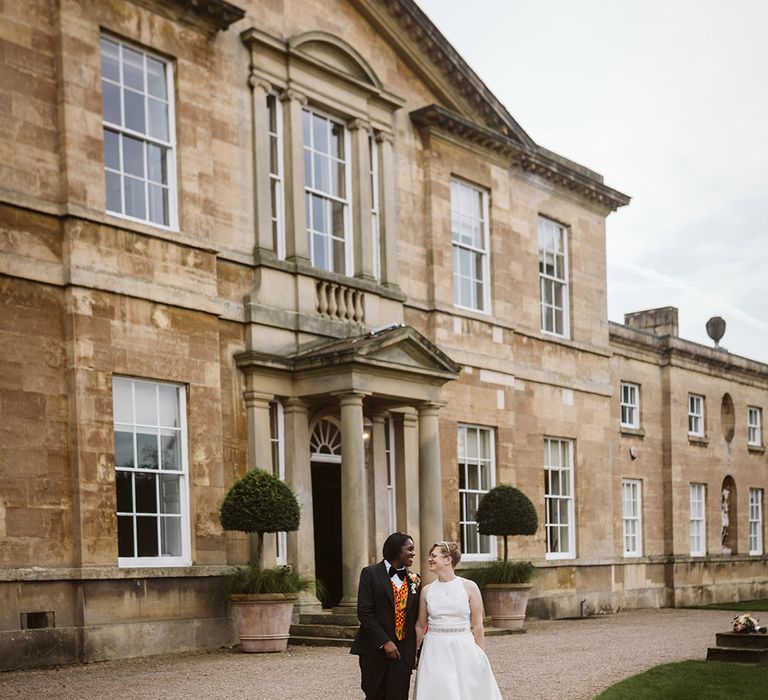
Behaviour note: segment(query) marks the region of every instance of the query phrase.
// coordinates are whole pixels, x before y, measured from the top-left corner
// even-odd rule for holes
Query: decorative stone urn
[[[237,630],[243,651],[251,653],[281,652],[286,651],[294,604],[298,597],[294,594],[234,594],[229,597]]]
[[[523,627],[528,599],[532,584],[526,583],[519,584],[486,584],[482,592],[486,614],[491,616],[493,626],[503,629],[521,630]]]

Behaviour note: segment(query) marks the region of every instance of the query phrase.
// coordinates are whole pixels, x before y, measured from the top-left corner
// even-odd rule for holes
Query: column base
[[[348,614],[351,612],[356,612],[357,606],[357,598],[348,598],[346,599],[342,599],[339,604],[332,609],[334,614]]]
[[[300,593],[297,601],[295,602],[293,612],[293,622],[298,623],[300,615],[315,614],[321,614],[323,611],[320,601],[312,593],[304,591]]]

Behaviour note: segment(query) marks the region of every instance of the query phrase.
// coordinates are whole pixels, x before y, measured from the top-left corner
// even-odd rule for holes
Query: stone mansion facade
[[[530,558],[538,568],[528,612],[549,616],[760,597],[768,592],[763,498],[768,484],[763,420],[768,403],[768,366],[678,338],[674,308],[629,313],[623,325],[607,321],[605,218],[630,201],[594,172],[534,143],[412,0],[234,0],[35,0],[3,4],[0,19],[0,531],[0,669],[216,646],[233,641],[227,610],[210,596],[219,575],[248,560],[248,539],[221,530],[217,511],[228,487],[249,468],[266,468],[291,484],[303,509],[299,531],[270,537],[269,558],[317,576],[326,583],[326,598],[302,597],[299,611],[354,605],[359,569],[380,557],[381,541],[396,528],[414,535],[423,572],[428,544],[446,538],[461,540],[466,566],[497,558],[497,542],[478,534],[473,517],[479,498],[497,482],[517,485],[539,508],[539,533],[511,542],[511,556]]]

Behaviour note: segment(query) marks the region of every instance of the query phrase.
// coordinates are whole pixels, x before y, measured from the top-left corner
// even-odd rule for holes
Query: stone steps
[[[289,644],[311,646],[327,646],[350,647],[359,626],[356,615],[345,612],[325,612],[316,614],[304,614],[300,616],[298,624],[293,624],[290,629]],[[524,633],[525,629],[517,630],[509,630],[490,627],[490,618],[485,618],[485,636],[496,636],[519,633]]]
[[[707,660],[755,664],[768,664],[768,635],[762,634],[748,634],[728,632],[728,633],[716,633],[716,646],[708,648]]]

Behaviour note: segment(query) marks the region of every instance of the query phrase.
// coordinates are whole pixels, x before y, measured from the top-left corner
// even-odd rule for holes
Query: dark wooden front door
[[[322,583],[325,589],[324,594],[321,599],[324,608],[329,608],[339,604],[342,596],[341,505],[341,465],[337,463],[313,462],[311,466],[312,478],[314,541],[316,576]]]

